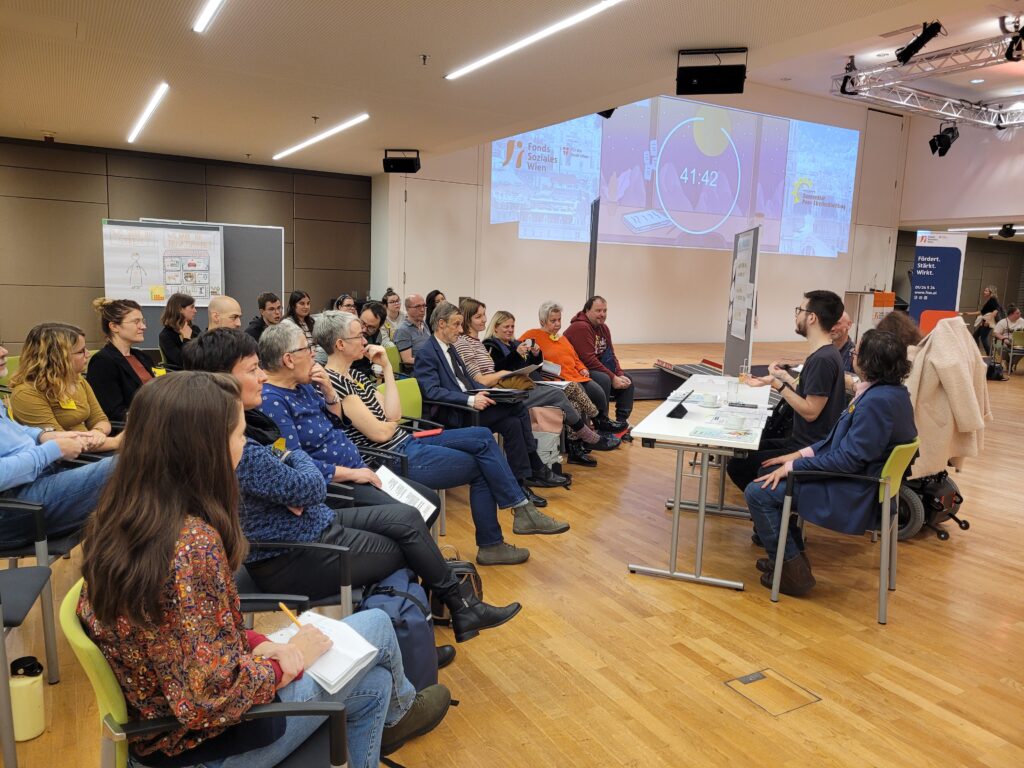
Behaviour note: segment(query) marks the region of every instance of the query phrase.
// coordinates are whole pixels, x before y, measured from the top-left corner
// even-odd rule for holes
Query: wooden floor
[[[757,579],[748,521],[709,518],[704,572],[747,582],[743,593],[627,574],[626,562],[666,563],[670,517],[663,504],[673,485],[673,453],[630,445],[599,457],[599,469],[576,468],[572,491],[551,490],[549,512],[572,522],[572,531],[557,537],[514,537],[507,511],[501,517],[509,539],[532,549],[527,565],[484,569],[485,597],[492,602],[521,601],[525,608],[513,622],[458,647],[458,659],[440,675],[461,703],[437,730],[393,755],[405,765],[462,768],[516,766],[985,766],[1024,766],[1024,527],[1021,523],[1022,473],[1020,426],[1024,418],[1024,380],[989,384],[996,418],[987,433],[985,453],[955,478],[966,500],[962,510],[972,527],[964,533],[952,525],[946,543],[927,532],[899,547],[898,591],[891,596],[889,625],[876,624],[877,545],[811,528],[808,550],[819,585],[808,597],[771,603]],[[62,682],[47,689],[49,728],[42,737],[17,747],[23,766],[97,765],[99,737],[92,691],[65,644],[61,644]],[[677,362],[720,356],[720,345],[657,345],[620,348],[626,367],[639,367],[658,357]],[[470,558],[475,552],[465,492],[450,492],[448,542]],[[43,654],[37,609],[32,621],[8,640],[8,655]],[[803,351],[800,343],[757,347],[754,364]],[[78,576],[77,559],[58,564],[54,582],[61,595]],[[681,525],[680,566],[692,564],[693,518]],[[765,678],[747,685],[736,679],[759,671]],[[634,422],[655,406],[640,402]]]

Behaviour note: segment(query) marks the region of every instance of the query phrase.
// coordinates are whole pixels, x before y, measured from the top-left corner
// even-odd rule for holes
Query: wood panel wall
[[[0,338],[13,355],[19,353],[27,331],[38,322],[62,320],[85,328],[90,348],[100,344],[99,324],[89,302],[103,294],[102,218],[133,219],[143,217],[282,226],[285,232],[285,290],[297,288],[310,292],[315,310],[322,308],[329,298],[345,292],[366,296],[370,281],[370,178],[273,168],[82,147],[68,147],[0,138]]]

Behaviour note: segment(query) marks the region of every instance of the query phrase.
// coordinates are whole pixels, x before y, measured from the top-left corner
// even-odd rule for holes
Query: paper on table
[[[728,430],[762,430],[767,420],[767,410],[758,409],[724,408],[709,419],[706,424],[722,427]]]
[[[377,476],[381,479],[382,488],[388,495],[400,502],[415,507],[420,513],[424,521],[428,520],[436,508],[433,504],[392,471],[382,464],[376,471]]]
[[[747,440],[753,437],[754,433],[750,430],[738,429],[730,429],[713,426],[700,426],[693,429],[690,433],[690,437],[702,438],[721,439]]]
[[[314,625],[330,638],[333,644],[331,648],[305,670],[323,689],[332,694],[338,691],[349,682],[376,657],[377,649],[369,643],[351,627],[343,622],[332,619],[307,611],[298,618],[299,622],[304,625]],[[299,630],[293,623],[267,637],[270,641],[278,643],[287,643]]]

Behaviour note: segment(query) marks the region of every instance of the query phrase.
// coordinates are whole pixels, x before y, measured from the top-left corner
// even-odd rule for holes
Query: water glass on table
[[[750,375],[750,366],[748,360],[744,358],[744,361],[740,367],[738,382],[741,384],[746,384]]]
[[[739,381],[731,379],[727,381],[726,396],[726,403],[729,404],[738,402],[739,398],[738,391],[739,393]]]

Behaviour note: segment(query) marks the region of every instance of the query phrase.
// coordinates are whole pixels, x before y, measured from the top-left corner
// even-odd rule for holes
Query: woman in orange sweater
[[[523,336],[524,340],[531,339],[541,349],[545,361],[560,366],[559,377],[564,380],[580,383],[597,408],[599,414],[593,421],[594,428],[603,433],[614,433],[625,429],[628,425],[610,420],[600,415],[607,412],[607,398],[601,386],[591,379],[589,372],[568,340],[560,335],[563,306],[553,301],[546,301],[540,305],[538,315],[541,327],[529,330]]]

